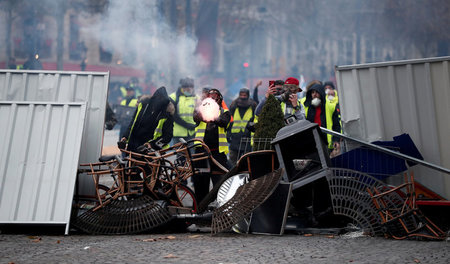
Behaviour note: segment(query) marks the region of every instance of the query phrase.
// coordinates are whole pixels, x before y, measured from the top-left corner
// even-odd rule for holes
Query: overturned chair
[[[404,183],[395,187],[387,189],[381,189],[375,186],[366,190],[369,193],[381,219],[384,230],[386,235],[396,239],[419,238],[434,240],[443,240],[446,238],[446,234],[422,213],[418,208],[416,204],[416,196],[414,186],[414,179],[413,172],[408,173],[404,173]]]

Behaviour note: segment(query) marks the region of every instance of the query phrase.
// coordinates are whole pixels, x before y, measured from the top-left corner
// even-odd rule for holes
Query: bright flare
[[[205,98],[201,103],[198,109],[202,116],[204,121],[212,121],[216,120],[219,116],[220,110],[219,105],[211,98]]]

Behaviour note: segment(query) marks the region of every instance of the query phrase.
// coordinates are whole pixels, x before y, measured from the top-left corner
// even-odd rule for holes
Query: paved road
[[[72,234],[68,236],[50,235],[31,236],[22,234],[0,234],[0,263],[450,263],[450,241],[437,242],[404,240],[400,241],[389,239],[358,236],[356,237],[315,235],[311,236],[288,234],[281,236],[247,235],[228,233],[212,236],[208,233],[198,232],[192,233],[128,235],[124,236],[97,236],[77,234]]]

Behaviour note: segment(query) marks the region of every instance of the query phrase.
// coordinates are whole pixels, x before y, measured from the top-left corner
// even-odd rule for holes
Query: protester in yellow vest
[[[335,104],[331,103],[325,99],[325,91],[323,85],[319,84],[315,84],[307,91],[306,98],[304,103],[306,118],[309,121],[317,124],[322,127],[341,133],[341,125],[339,103]],[[340,147],[339,138],[327,134],[327,138],[328,146],[330,152],[334,149],[339,149]]]
[[[120,138],[124,134],[128,126],[132,120],[132,115],[134,112],[138,102],[137,98],[135,96],[135,92],[134,88],[128,86],[127,88],[126,86],[126,97],[122,100],[120,104],[122,107],[119,108],[118,120],[120,125],[120,129],[119,134]]]
[[[173,116],[175,109],[173,105],[170,101],[164,86],[157,89],[152,97],[146,96],[142,96],[141,100],[135,112],[132,122],[130,122],[119,143],[119,148],[124,148],[126,143],[127,145],[126,149],[134,152],[138,151],[139,152],[145,148],[151,148],[155,150],[159,150],[168,146],[173,134]]]
[[[248,88],[242,88],[239,92],[239,97],[232,102],[230,106],[230,112],[233,117],[233,121],[230,125],[227,131],[227,134],[230,145],[229,159],[232,164],[235,164],[239,158],[239,155],[245,154],[247,152],[251,151],[251,146],[249,141],[245,143],[241,144],[241,138],[250,138],[252,134],[248,128],[249,122],[253,122],[255,115],[255,111],[257,104],[254,100],[249,98],[250,96],[250,92]]]
[[[174,117],[173,140],[173,144],[180,142],[180,137],[187,141],[193,138],[195,133],[195,123],[193,119],[193,115],[197,98],[194,93],[194,79],[187,77],[180,80],[180,86],[177,91],[171,94],[170,97],[176,109]]]
[[[195,137],[203,140],[210,150],[213,158],[226,168],[228,168],[227,162],[228,144],[226,137],[226,129],[229,124],[231,117],[230,111],[221,108],[223,97],[219,90],[215,89],[211,89],[208,93],[208,97],[213,99],[217,104],[220,110],[219,116],[215,119],[211,121],[205,120],[206,114],[199,111],[198,110],[194,111],[194,120],[197,125],[195,129]],[[209,193],[209,183],[211,178],[214,186],[220,179],[220,175],[209,173],[203,174],[196,174],[192,177],[194,185],[196,198],[199,202]],[[219,170],[216,165],[211,164],[211,171],[215,171]]]

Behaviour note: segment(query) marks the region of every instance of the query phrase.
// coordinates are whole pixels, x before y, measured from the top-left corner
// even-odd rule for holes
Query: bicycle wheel
[[[179,202],[182,207],[191,208],[193,213],[197,212],[197,201],[196,201],[194,192],[187,186],[183,184],[182,184],[175,186],[175,191],[177,198]]]

